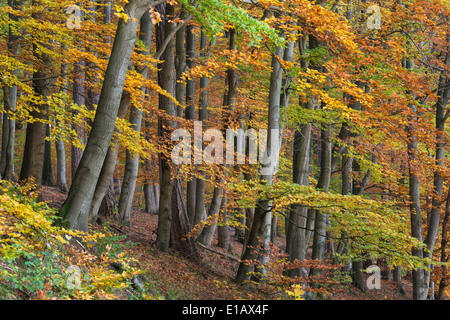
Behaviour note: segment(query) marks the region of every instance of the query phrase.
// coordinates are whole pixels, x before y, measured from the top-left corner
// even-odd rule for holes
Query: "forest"
[[[450,115],[450,1],[443,0],[0,0],[0,84],[1,144],[0,167],[0,300],[446,300],[450,298],[449,245],[450,217],[450,159],[446,151],[450,136],[446,123]],[[190,314],[211,309],[186,309]]]

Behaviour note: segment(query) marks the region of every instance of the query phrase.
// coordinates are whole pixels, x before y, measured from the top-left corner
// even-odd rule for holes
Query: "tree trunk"
[[[152,3],[147,0],[135,0],[127,3],[124,7],[124,11],[130,19],[126,22],[120,18],[118,25],[110,58],[106,71],[97,109],[89,138],[69,192],[67,199],[59,210],[59,214],[64,220],[63,224],[67,224],[71,229],[87,230],[88,218],[92,199],[97,183],[111,140],[114,131],[116,118],[119,107],[126,75],[131,55],[136,40],[137,22]]]
[[[172,215],[172,199],[174,183],[172,176],[172,169],[170,163],[170,155],[160,153],[160,175],[161,179],[160,184],[160,192],[158,228],[158,234],[156,244],[157,248],[163,252],[167,252],[170,246]],[[162,72],[162,88],[169,94],[173,96],[174,92],[174,68],[175,64],[174,53],[174,40],[170,39],[164,51],[164,62]],[[173,18],[174,8],[172,4],[166,4],[164,17],[165,23],[164,34],[169,35],[175,28],[174,24],[168,20]],[[159,130],[159,136],[163,139],[169,139],[170,133],[169,129],[175,129],[174,120],[160,119]],[[161,103],[160,107],[165,111],[167,115],[174,117],[177,116],[174,102],[165,96],[161,96]]]
[[[2,146],[2,149],[0,163],[0,176],[4,179],[14,179],[14,155],[15,133],[15,120],[8,115],[16,110],[17,90],[17,85],[13,85],[11,86],[3,86],[4,103],[5,111],[8,111],[3,114]],[[8,28],[8,51],[13,57],[18,53],[20,45],[16,42],[17,36],[9,25]],[[14,1],[16,0],[8,0],[8,6],[15,10],[20,10],[24,4],[24,0]],[[18,18],[10,12],[9,17],[12,21],[18,21]],[[17,70],[12,70],[13,76],[17,76]]]
[[[118,206],[118,213],[120,222],[125,225],[130,226],[131,222],[131,213],[136,183],[138,175],[139,161],[139,155],[133,155],[127,150],[126,154],[126,158],[125,169],[121,192],[119,199]],[[133,126],[133,129],[140,132],[141,123],[142,119],[142,111],[133,106],[131,107],[130,122]]]
[[[286,236],[286,252],[288,253],[290,262],[299,261],[303,261],[306,257],[310,237],[312,228],[313,220],[310,218],[308,224],[308,206],[295,205],[291,207],[292,212],[288,214]],[[309,185],[309,170],[311,139],[311,133],[312,125],[310,123],[302,125],[301,131],[296,130],[294,134],[293,161],[293,182],[305,186]],[[299,268],[295,268],[288,271],[289,277],[296,277],[306,274],[306,270]],[[313,103],[308,103],[309,107],[313,107]]]
[[[187,215],[183,192],[180,179],[176,179],[174,182],[174,186],[172,189],[172,206],[171,210],[172,214],[171,235],[171,243],[172,249],[176,250],[193,261],[200,261],[200,256],[193,237],[186,237],[186,235],[190,230],[190,224]]]
[[[67,183],[67,175],[66,156],[65,145],[63,140],[61,136],[57,136],[55,140],[55,147],[57,160],[56,177],[57,178],[56,183],[56,187],[65,193],[69,190]],[[68,79],[67,75],[68,71],[68,66],[66,62],[61,65],[61,72],[63,83],[59,90],[63,94],[67,94]],[[63,45],[63,50],[66,50],[66,45]],[[57,122],[55,126],[60,126],[61,124]]]
[[[408,154],[409,178],[410,215],[411,219],[411,235],[420,241],[422,241],[422,222],[420,198],[420,182],[415,167],[415,161],[417,161],[418,147],[418,142],[415,133],[415,125],[417,110],[417,106],[414,104],[410,104],[409,107],[412,111],[414,115],[409,118],[409,122],[406,129],[408,136],[407,152]],[[427,278],[425,270],[422,267],[412,271],[413,281],[413,300],[427,300],[429,282]],[[423,259],[423,250],[414,248],[412,251],[412,255]],[[405,59],[403,63],[405,68],[409,69],[413,69],[413,62]],[[407,94],[412,94],[408,90]]]
[[[441,174],[445,167],[445,150],[446,144],[445,140],[446,108],[450,95],[450,89],[448,86],[448,71],[443,70],[440,75],[438,85],[438,99],[436,103],[436,107],[435,120],[437,133],[436,138],[435,162],[436,168],[434,171],[434,186],[433,190],[431,211],[425,241],[428,250],[424,252],[424,257],[432,257],[438,235],[439,223],[440,223],[442,198],[443,192],[444,178]],[[450,46],[447,46],[447,51],[444,62],[448,68],[450,65]],[[428,270],[426,273],[427,278],[430,278],[430,273]],[[445,245],[444,248],[441,254],[445,255]],[[447,41],[450,41],[450,33],[447,37]],[[448,222],[447,211],[446,213],[446,218]],[[439,289],[441,291],[441,283]]]
[[[448,244],[447,232],[447,228],[450,217],[450,189],[447,196],[444,217],[442,224],[441,239],[441,246],[440,261],[444,263],[448,263],[448,256],[446,252],[447,242]],[[439,287],[437,296],[437,300],[445,300],[445,290],[448,285],[447,275],[448,271],[447,265],[444,264],[441,268],[442,268],[442,277],[439,283]]]
[[[74,63],[73,70],[73,102],[79,106],[85,105],[85,101],[84,94],[85,96],[84,79],[84,75],[85,61],[79,61]],[[73,144],[71,146],[71,176],[73,180],[80,161],[84,151]],[[73,130],[76,134],[76,139],[80,140],[81,144],[86,144],[86,134],[82,128],[75,124],[71,125]],[[71,116],[76,117],[79,111],[73,110]]]
[[[3,113],[2,141],[2,150],[0,164],[0,177],[6,180],[12,179],[14,171],[14,154],[15,132],[15,120],[10,117],[9,112],[14,112],[16,108],[17,86],[8,87],[3,85],[4,102],[5,108],[7,112]]]
[[[193,92],[194,88],[190,85],[189,99],[187,96],[187,83],[186,85],[180,81],[183,74],[186,70],[188,66],[187,61],[187,50],[189,50],[189,67],[192,66],[192,51],[195,45],[191,29],[189,34],[186,33],[186,26],[184,26],[178,30],[176,36],[176,77],[177,81],[176,86],[176,99],[181,105],[186,103],[185,116],[185,120],[195,120],[195,106],[193,103]],[[196,178],[193,174],[187,182],[186,191],[186,197],[187,213],[192,224],[195,213],[196,191]],[[182,7],[180,17],[183,21],[187,15],[187,12],[184,7]],[[177,112],[179,117],[183,117],[183,111],[180,105]]]
[[[227,224],[227,214],[228,216],[227,207],[227,197],[225,191],[222,197],[220,212],[221,220],[221,221],[223,225],[218,226],[218,246],[226,251],[231,254],[234,254],[234,249],[232,245],[229,229],[229,227]]]
[[[195,209],[193,213],[191,213],[190,220],[193,226],[202,220],[205,210],[205,200],[206,172],[200,169],[199,174],[200,177],[196,179],[195,186]],[[208,80],[207,76],[200,79],[200,95],[198,119],[202,124],[202,130],[201,135],[206,126],[204,122],[207,116],[207,112],[208,94],[207,96]],[[192,28],[187,28],[187,53],[188,55],[187,64],[189,68],[193,67],[193,60],[195,56],[195,40],[192,32]],[[192,80],[188,80],[187,85],[187,106],[190,112],[195,109],[195,104],[193,100],[195,86]],[[200,48],[200,53],[202,57],[206,55],[203,51],[206,47],[206,35],[201,31]],[[203,152],[203,143],[198,146],[193,146],[199,149],[197,152]]]
[[[42,177],[44,157],[45,142],[46,124],[42,122],[44,121],[48,115],[48,105],[46,103],[36,105],[30,113],[30,116],[37,121],[28,123],[26,131],[25,144],[21,169],[19,179],[23,181],[34,177],[34,182],[38,185],[40,185],[42,181]],[[51,73],[51,60],[48,55],[39,51],[37,45],[33,44],[33,56],[42,62],[42,67],[40,67],[33,72],[33,80],[32,84],[35,94],[41,97],[41,99],[45,101],[50,94],[50,80],[49,76]]]
[[[93,224],[97,219],[98,213],[107,194],[111,184],[111,180],[115,181],[113,177],[119,150],[119,146],[117,137],[112,137],[111,144],[108,148],[108,150],[102,165],[100,174],[98,179],[90,206],[89,215],[89,221]],[[121,96],[117,118],[122,119],[124,118],[131,102],[131,98],[129,92],[123,92],[122,96]],[[113,192],[115,196],[114,181],[113,183]],[[110,196],[108,199],[112,199]]]
[[[42,185],[50,186],[54,186],[53,174],[51,156],[51,141],[49,140],[45,140],[44,155],[43,169],[42,178]],[[46,126],[46,137],[50,139],[50,127],[48,123]]]
[[[279,131],[280,127],[280,98],[283,70],[279,61],[283,56],[283,47],[277,47],[272,57],[272,69],[269,96],[268,121],[268,129],[265,156],[261,157],[264,161],[262,168],[261,180],[270,186],[272,182],[278,160],[280,148],[280,135]],[[268,262],[270,236],[271,214],[269,207],[269,200],[264,199],[258,201],[254,214],[253,223],[250,232],[247,245],[242,257],[242,261],[239,266],[235,281],[241,285],[250,280],[254,265],[247,263],[258,259],[262,267]],[[262,268],[258,271],[264,275],[266,269]]]
[[[118,204],[118,213],[121,223],[129,226],[130,224],[131,213],[139,166],[139,155],[132,155],[127,149],[126,156],[125,171],[123,181],[122,188]],[[153,28],[153,24],[148,11],[146,11],[141,18],[140,23],[140,33],[139,38],[148,49],[141,53],[147,57],[150,53],[151,40]],[[132,105],[130,113],[130,123],[135,131],[139,132],[141,131],[142,111]],[[148,77],[148,73],[145,69],[140,72],[146,80]],[[144,87],[141,89],[144,94],[146,89]]]
[[[320,173],[316,188],[324,192],[328,192],[331,179],[331,155],[331,126],[326,123],[321,131],[321,143],[320,166]],[[326,242],[326,214],[323,214],[320,210],[316,210],[315,214],[314,233],[313,239],[312,260],[316,259],[321,261],[324,259],[324,255]],[[321,274],[321,268],[311,268],[310,275],[312,277],[317,276]]]
[[[213,219],[213,222],[204,227],[199,236],[198,239],[199,242],[208,247],[210,247],[216,228],[216,224],[218,216],[219,215],[222,202],[221,198],[223,191],[220,187],[215,187],[214,190],[213,195],[210,206],[208,211],[207,218]]]

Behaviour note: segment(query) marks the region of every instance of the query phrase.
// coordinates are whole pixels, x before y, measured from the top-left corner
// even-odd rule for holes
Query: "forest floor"
[[[116,245],[126,252],[126,256],[134,259],[137,268],[143,271],[142,275],[149,294],[160,299],[195,300],[255,300],[264,299],[268,300],[283,299],[291,299],[286,292],[290,287],[279,283],[275,285],[255,286],[245,289],[233,282],[238,266],[238,261],[229,258],[225,252],[217,246],[217,241],[215,237],[210,248],[217,252],[199,249],[202,259],[200,263],[194,262],[176,252],[163,253],[155,248],[156,235],[158,216],[135,208],[132,213],[130,228],[120,225],[112,219],[106,223]],[[404,295],[400,294],[397,284],[382,278],[380,289],[374,289],[363,292],[348,283],[333,285],[323,299],[336,300],[410,300],[412,296],[412,283],[410,277],[405,276],[403,280]],[[50,206],[57,207],[63,203],[65,196],[54,188],[44,187],[42,191],[42,200],[48,202]],[[242,251],[242,245],[231,236],[234,249],[234,254],[237,259]],[[280,235],[277,239],[275,246],[281,252],[284,245],[284,237]],[[130,299],[125,292],[122,299]],[[365,274],[366,280],[371,274]],[[105,226],[97,226],[96,228],[105,228]]]

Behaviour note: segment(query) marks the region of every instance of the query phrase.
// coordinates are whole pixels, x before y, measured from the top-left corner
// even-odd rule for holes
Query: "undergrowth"
[[[6,181],[0,181],[0,299],[119,299],[126,293],[127,298],[142,299],[152,299],[152,296],[147,294],[143,287],[136,286],[136,280],[141,271],[136,268],[134,260],[124,256],[123,249],[120,238],[107,231],[97,231],[81,232],[64,229],[55,225],[56,212],[45,203],[37,200],[38,192],[32,184],[21,185]]]

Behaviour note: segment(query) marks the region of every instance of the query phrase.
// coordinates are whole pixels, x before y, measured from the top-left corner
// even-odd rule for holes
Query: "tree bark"
[[[55,147],[57,160],[56,177],[57,178],[56,183],[56,187],[62,191],[66,193],[69,189],[67,183],[67,175],[66,154],[65,147],[63,139],[59,135],[55,140]],[[61,65],[61,72],[63,79],[63,83],[60,89],[60,93],[66,94],[67,92],[68,79],[67,74],[68,66],[66,62]],[[65,45],[63,45],[63,49],[67,49]],[[57,122],[56,126],[62,125]]]
[[[218,226],[218,246],[231,254],[234,254],[234,249],[232,245],[229,229],[229,227],[227,224],[227,214],[228,216],[227,207],[227,197],[225,191],[222,197],[221,206],[219,216],[221,216],[221,221],[223,225]]]
[[[135,154],[134,156],[131,152],[127,150],[126,153],[126,160],[124,172],[124,176],[120,195],[118,205],[118,214],[120,222],[125,225],[130,226],[131,222],[131,213],[136,183],[138,175],[139,163],[139,155]],[[130,116],[130,122],[133,126],[133,129],[140,133],[141,122],[142,120],[142,111],[132,105]]]
[[[73,229],[87,230],[89,213],[92,199],[114,130],[116,118],[119,107],[126,75],[132,52],[136,41],[137,21],[151,5],[151,1],[145,0],[135,0],[125,4],[124,11],[130,19],[126,21],[119,19],[115,39],[106,71],[97,109],[91,131],[82,157],[71,186],[67,199],[59,210],[59,216],[63,218],[63,223]]]
[[[36,105],[30,113],[30,116],[37,121],[28,123],[26,131],[25,145],[24,149],[22,165],[20,173],[19,180],[23,181],[32,178],[37,185],[40,185],[42,181],[42,177],[44,157],[45,139],[46,125],[43,121],[48,117],[48,105],[44,103]],[[33,79],[32,84],[35,94],[41,97],[41,99],[45,101],[50,94],[50,88],[51,60],[47,54],[39,52],[37,44],[33,43],[33,54],[42,64],[33,73]]]
[[[49,140],[45,140],[44,155],[43,167],[42,180],[42,185],[50,186],[54,186],[53,173],[52,167],[51,150],[51,141]],[[46,126],[46,138],[50,138],[50,127],[48,123]]]
[[[199,242],[208,247],[210,247],[216,228],[216,224],[218,216],[221,206],[222,202],[221,198],[223,191],[220,187],[215,187],[214,190],[212,199],[209,208],[207,216],[208,218],[213,219],[213,223],[211,223],[203,228],[198,238]]]
[[[416,166],[415,161],[417,161],[418,147],[418,142],[415,133],[415,126],[417,111],[415,104],[409,104],[409,109],[410,107],[414,115],[409,118],[409,122],[406,129],[408,135],[407,154],[408,152],[409,182],[410,212],[411,224],[411,235],[420,241],[422,241],[422,220],[420,198],[420,183],[415,166]],[[412,270],[413,282],[413,300],[426,300],[428,293],[428,289],[429,281],[423,268],[419,268],[415,270]],[[423,258],[423,250],[415,248],[411,250],[414,257]],[[406,69],[413,69],[413,62],[408,60],[404,59],[403,64]],[[412,94],[409,90],[406,94]]]
[[[186,211],[186,207],[180,179],[176,179],[174,182],[174,186],[172,189],[172,206],[171,210],[172,214],[171,235],[171,243],[172,249],[176,250],[193,261],[200,261],[200,256],[193,237],[186,237],[186,235],[190,229],[190,225]]]
[[[14,178],[14,155],[15,133],[15,120],[9,115],[16,111],[17,89],[17,85],[12,85],[10,86],[4,85],[3,90],[5,113],[3,113],[2,145],[0,164],[0,177],[8,180]],[[17,36],[13,33],[13,29],[10,24],[8,27],[8,52],[13,56],[19,52],[20,45],[17,40]],[[24,4],[24,0],[8,0],[8,6],[15,10],[20,10]],[[9,15],[9,19],[14,22],[18,21],[18,17],[11,13]],[[12,71],[13,76],[17,76],[17,70]]]
[[[139,154],[132,155],[128,149],[126,155],[125,171],[123,181],[122,188],[118,204],[118,213],[121,223],[129,226],[131,222],[131,213],[139,166]],[[139,38],[148,49],[141,54],[148,56],[150,54],[150,50],[153,26],[149,12],[147,11],[142,15],[140,22],[140,33]],[[142,111],[132,105],[130,113],[130,121],[135,131],[139,132],[141,131]],[[144,69],[141,73],[146,80],[148,77],[148,72]],[[144,94],[145,92],[145,86],[141,89]]]
[[[79,61],[74,63],[73,70],[73,102],[79,106],[85,105],[85,101],[84,94],[85,96],[84,79],[84,75],[85,61]],[[73,180],[80,161],[84,151],[73,144],[71,146],[71,176]],[[72,126],[73,131],[76,133],[76,139],[80,140],[81,143],[86,144],[86,133],[78,125],[74,124]],[[72,110],[72,116],[76,117],[79,112],[75,110]]]
[[[89,213],[89,222],[94,223],[97,219],[99,210],[107,194],[111,184],[116,166],[117,159],[119,150],[119,146],[117,137],[112,137],[111,143],[109,147],[101,168],[101,170],[95,189],[91,203]],[[123,92],[122,96],[121,96],[117,118],[122,119],[124,118],[131,102],[131,98],[129,92]],[[113,192],[115,195],[114,184],[113,184]]]
[[[324,192],[328,192],[331,179],[331,126],[326,123],[321,131],[321,138],[320,173],[316,188]],[[316,210],[314,228],[312,259],[317,259],[321,261],[324,259],[324,255],[326,240],[326,215],[319,210]],[[311,268],[310,275],[313,276],[321,275],[321,270],[318,268]]]
[[[272,67],[269,96],[268,121],[268,130],[266,146],[266,151],[265,162],[262,166],[263,170],[261,176],[261,180],[270,186],[271,185],[279,154],[280,140],[279,136],[274,136],[275,145],[272,145],[272,135],[279,134],[280,124],[280,96],[282,81],[283,70],[279,61],[283,56],[284,51],[282,47],[277,47],[272,57]],[[251,277],[251,273],[254,269],[254,265],[247,263],[258,259],[262,267],[268,262],[269,249],[271,218],[271,214],[269,206],[269,200],[263,199],[258,201],[255,209],[253,221],[248,240],[248,244],[243,254],[241,262],[238,269],[235,281],[241,285],[249,281]],[[258,271],[264,275],[264,267]],[[263,239],[261,243],[259,239]]]
[[[157,248],[163,252],[167,252],[170,246],[172,215],[172,199],[174,183],[172,176],[172,169],[170,163],[170,156],[162,153],[160,155],[160,173],[161,177],[160,186],[160,192],[158,228],[158,234],[156,244]],[[170,39],[164,52],[164,62],[162,72],[162,88],[170,95],[174,96],[174,69],[175,65],[174,56],[174,40]],[[164,34],[169,35],[175,28],[174,24],[168,20],[173,19],[174,7],[170,4],[166,4],[165,13],[165,23]],[[174,129],[175,125],[173,120],[161,119],[159,127],[159,136],[163,139],[169,139],[170,129]],[[174,101],[162,95],[161,100],[161,108],[165,111],[168,116],[177,117]]]

